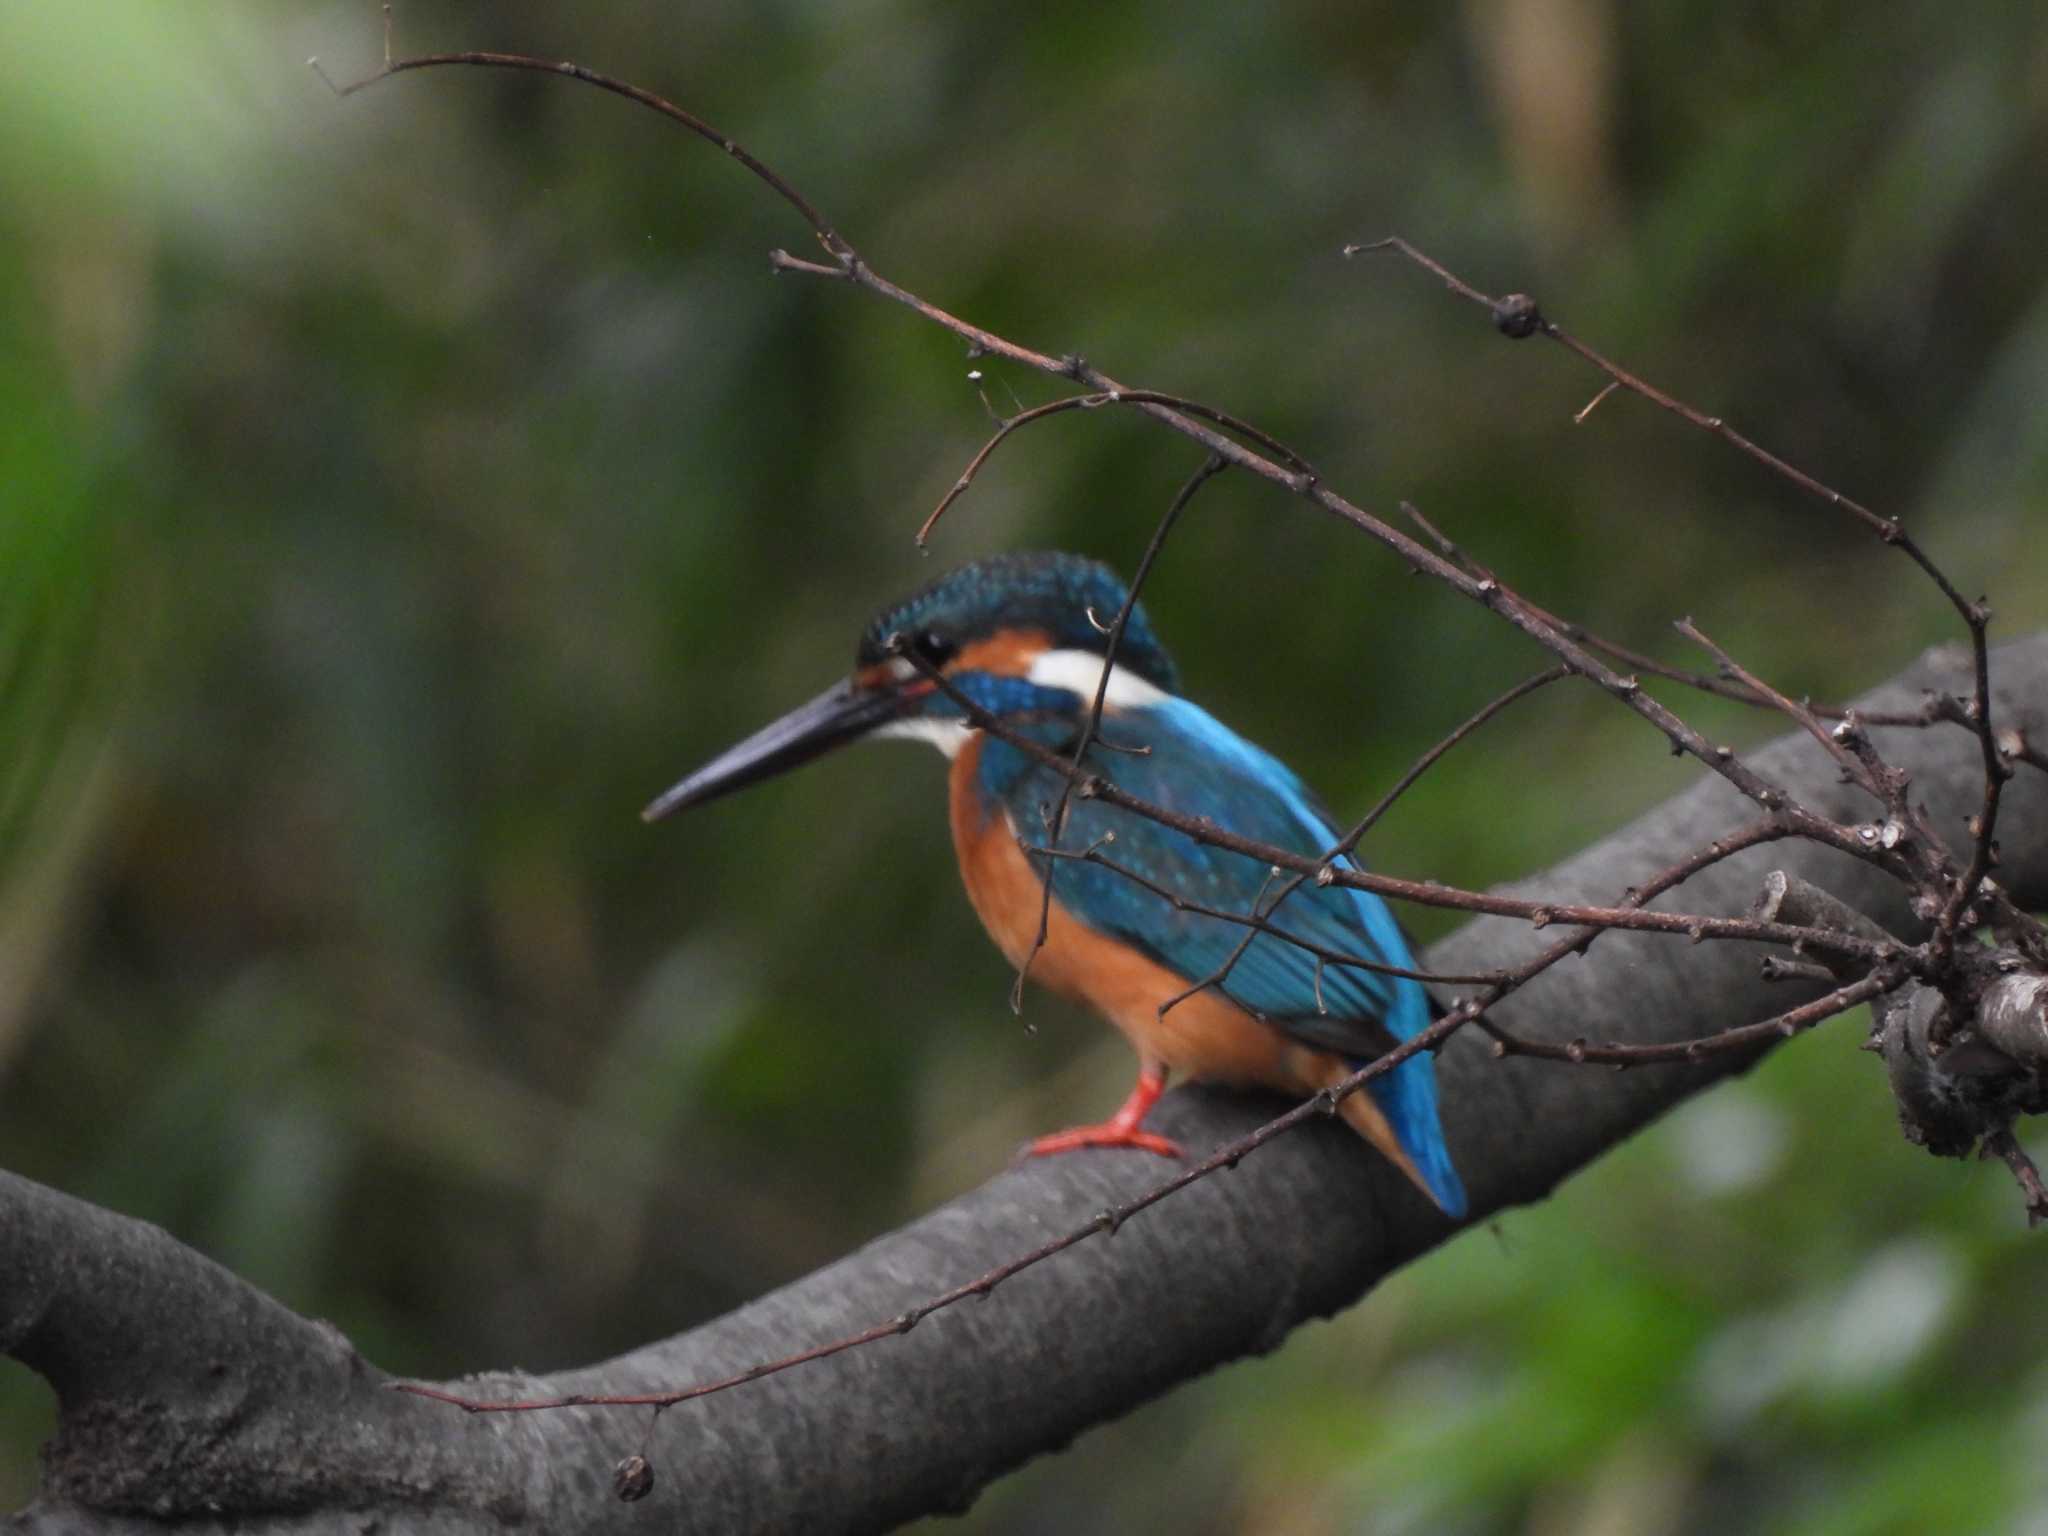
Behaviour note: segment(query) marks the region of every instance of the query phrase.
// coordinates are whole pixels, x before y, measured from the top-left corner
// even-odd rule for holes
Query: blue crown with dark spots
[[[1104,564],[1062,551],[1002,554],[961,566],[878,614],[863,633],[856,664],[866,667],[888,658],[894,637],[913,643],[933,642],[948,652],[1005,630],[1043,630],[1056,648],[1106,653],[1108,634],[1129,593],[1124,583]],[[1117,662],[1171,693],[1179,689],[1176,669],[1140,605],[1133,608],[1118,648]]]

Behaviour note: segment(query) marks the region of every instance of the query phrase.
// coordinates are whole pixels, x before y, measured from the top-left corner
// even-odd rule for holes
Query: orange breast
[[[1159,1005],[1185,990],[1189,982],[1130,946],[1086,926],[1055,898],[1049,911],[1046,943],[1033,954],[1043,906],[1043,880],[1027,859],[1005,812],[999,806],[985,813],[974,781],[983,738],[977,733],[954,759],[950,775],[950,816],[954,842],[968,896],[991,938],[1014,967],[1031,957],[1027,978],[1095,1009],[1123,1032],[1143,1059],[1188,1077],[1311,1092],[1324,1081],[1326,1054],[1299,1045],[1212,990],[1187,998],[1161,1017]]]

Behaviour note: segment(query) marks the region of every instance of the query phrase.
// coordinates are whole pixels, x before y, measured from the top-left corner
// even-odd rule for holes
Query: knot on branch
[[[2009,955],[1972,962],[1954,1001],[1929,987],[1911,986],[1877,1001],[1869,1047],[1883,1058],[1905,1138],[1934,1155],[1959,1158],[1996,1150],[2011,1166],[2028,1196],[2030,1220],[2042,1219],[2030,1186],[2039,1180],[2009,1132],[2015,1117],[2048,1109],[2048,978],[2035,968],[2005,969],[2016,957]]]
[[[2010,1132],[2015,1117],[2048,1110],[2048,968],[2020,946],[1959,945],[1948,951],[1938,973],[1917,981],[1901,963],[1894,983],[1872,1001],[1872,1030],[1865,1047],[1882,1057],[1905,1139],[1935,1156],[1960,1157],[1997,1154],[2011,1166],[2026,1198],[2030,1222],[2048,1218],[2048,1199],[2036,1198],[2042,1181]],[[1764,920],[1820,928],[1892,945],[1896,942],[1868,917],[1802,880],[1777,870],[1768,876],[1752,915]],[[1838,952],[1823,955],[1826,976],[1849,981],[1895,964],[1894,959],[1868,961]],[[1814,979],[1815,965],[1766,962],[1785,979]]]

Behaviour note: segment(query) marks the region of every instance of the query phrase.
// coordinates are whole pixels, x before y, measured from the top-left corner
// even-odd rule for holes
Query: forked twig
[[[1483,706],[1422,754],[1350,830],[1324,852],[1320,861],[1325,867],[1348,857],[1405,792],[1445,754],[1514,703],[1571,674],[1561,665],[1523,680]],[[1223,987],[1235,967],[1261,932],[1269,933],[1325,958],[1316,948],[1269,923],[1275,909],[1311,877],[1297,872],[1262,911],[1258,900],[1245,918],[1248,930],[1226,958],[1211,973],[1159,1004],[1160,1017],[1205,990]],[[1396,977],[1411,974],[1398,967],[1381,964],[1360,967]]]
[[[914,542],[923,549],[940,519],[969,488],[993,452],[1012,432],[1049,416],[1076,409],[1093,409],[1111,405],[1161,405],[1213,422],[1221,428],[1253,440],[1270,453],[1306,473],[1314,474],[1312,468],[1291,450],[1256,427],[1212,407],[1182,397],[1150,390],[1112,390],[1066,397],[1032,407],[1000,420],[995,434],[979,450],[914,535]]]
[[[1490,297],[1404,239],[1393,237],[1344,247],[1345,256],[1390,250],[1438,278],[1452,292],[1488,310],[1498,330],[1515,340],[1541,333],[1605,374],[1610,381],[1725,442],[1809,496],[1849,514],[1886,544],[1897,548],[1918,566],[1963,620],[1969,634],[1973,665],[1974,698],[1967,710],[1967,723],[1979,741],[1984,778],[1982,804],[1972,824],[1972,855],[1966,870],[1951,879],[1935,925],[1934,958],[1945,965],[1965,916],[1978,897],[1995,858],[1995,829],[2004,784],[2014,771],[1999,750],[1992,722],[1987,630],[1992,615],[1983,601],[1968,601],[1895,517],[1883,516],[1767,450],[1718,416],[1707,414],[1633,374],[1545,316],[1534,300],[1524,294]]]

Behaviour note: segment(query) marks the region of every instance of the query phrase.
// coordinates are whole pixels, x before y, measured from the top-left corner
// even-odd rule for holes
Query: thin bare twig
[[[1102,852],[1103,838],[1082,849],[1066,849],[1023,844],[1026,855],[1093,864],[1109,871],[1165,901],[1176,910],[1262,931],[1306,952],[1322,964],[1442,985],[1491,985],[1509,978],[1506,971],[1465,974],[1432,972],[1393,965],[1377,959],[1329,948],[1273,925],[1260,915],[1215,906],[1189,897]]]
[[[2022,1192],[2029,1227],[2037,1226],[2048,1219],[2048,1184],[2044,1184],[2040,1171],[2008,1126],[1987,1137],[1984,1146],[1985,1155],[1996,1155],[2007,1164]]]
[[[1561,665],[1527,678],[1493,699],[1425,751],[1353,827],[1323,853],[1323,865],[1348,857],[1395,803],[1431,767],[1455,746],[1517,701],[1571,674]],[[1256,919],[1225,960],[1208,975],[1163,1002],[1158,1010],[1160,1016],[1209,988],[1221,988],[1258,934],[1265,931],[1306,948],[1312,948],[1269,923],[1274,911],[1310,877],[1298,872],[1262,912],[1256,900],[1249,918]],[[1366,966],[1392,976],[1409,974],[1396,967]]]
[[[1843,509],[1886,541],[1909,552],[1960,611],[1970,608],[1947,580],[1918,549],[1896,519],[1881,515],[1774,455],[1714,415],[1709,416],[1624,369],[1546,317],[1528,295],[1512,294],[1496,298],[1474,287],[1403,238],[1391,237],[1347,246],[1344,256],[1392,251],[1437,277],[1450,291],[1488,310],[1500,330],[1516,339],[1540,333],[1578,355],[1608,377],[1610,381],[1724,441],[1823,503]]]
[[[1623,893],[1620,906],[1637,909],[1737,853],[1793,835],[1779,817],[1767,816],[1731,833],[1724,834]],[[1509,991],[1526,983],[1569,956],[1585,953],[1607,928],[1590,925],[1552,945],[1514,973],[1513,983],[1476,1000],[1488,1009]],[[1496,1057],[1521,1053],[1530,1043],[1498,1026],[1481,1013],[1475,1021],[1492,1039]]]
[[[1870,845],[1897,848],[1916,873],[1911,885],[1920,890],[1963,890],[1969,883],[1959,877],[1952,856],[1923,810],[1909,799],[1907,778],[1882,758],[1871,742],[1857,714],[1852,710],[1830,728],[1806,705],[1795,702],[1746,669],[1698,629],[1688,618],[1676,624],[1678,631],[1713,655],[1724,672],[1766,701],[1818,741],[1840,767],[1844,778],[1878,801],[1885,811],[1885,823],[1860,828],[1857,835]],[[1947,964],[1938,924],[1935,945],[1930,950],[1931,965],[1938,971]]]
[[[1522,601],[1569,638],[1636,671],[1676,682],[1692,689],[1756,708],[1776,708],[1772,700],[1728,679],[1678,667],[1590,631],[1584,625],[1561,616],[1524,596]],[[1966,705],[1946,693],[1932,693],[1918,710],[1883,712],[1857,711],[1860,721],[1868,727],[1925,728],[1944,722],[1973,730]],[[1426,517],[1412,502],[1402,501],[1399,509],[1438,545],[1440,552],[1478,579],[1493,578],[1494,574]],[[1848,714],[1846,707],[1806,703],[1804,707],[1817,717],[1838,721]]]
[[[1998,749],[1991,717],[1988,645],[1989,608],[1981,601],[1968,601],[1895,517],[1884,517],[1767,450],[1717,416],[1709,415],[1638,377],[1549,319],[1527,294],[1511,294],[1497,299],[1478,290],[1403,238],[1390,238],[1345,247],[1345,256],[1390,250],[1438,278],[1452,292],[1488,310],[1497,328],[1514,340],[1540,333],[1575,354],[1622,387],[1696,427],[1718,437],[1804,493],[1846,513],[1913,561],[1961,617],[1969,634],[1973,664],[1974,697],[1966,718],[1978,740],[1984,775],[1982,805],[1972,824],[1973,855],[1961,876],[1953,876],[1935,923],[1933,959],[1945,966],[1964,920],[1995,860],[1995,830],[2003,786],[2013,771]]]
[[[2011,761],[2024,763],[2044,773],[2048,773],[2048,752],[2033,743],[2027,733],[2022,728],[2012,727],[2001,732],[1999,739],[2001,751]]]
[[[344,99],[401,72],[441,67],[477,67],[537,72],[565,77],[632,101],[667,118],[721,150],[781,197],[809,226],[821,245],[841,265],[821,270],[840,276],[860,263],[860,257],[817,208],[775,170],[700,117],[653,92],[569,61],[550,61],[524,55],[474,50],[394,58],[391,49],[391,7],[385,6],[385,55],[382,68],[373,74],[342,86],[329,79],[317,58],[307,62]]]
[[[1225,462],[1212,453],[1176,493],[1153,532],[1106,638],[1103,664],[1085,724],[1075,744],[1069,773],[1063,778],[1059,800],[1048,825],[1048,843],[1057,848],[1084,757],[1098,735],[1110,680],[1128,623],[1159,553],[1182,512],[1202,486],[1226,467]],[[1041,907],[1036,935],[1013,981],[1010,1001],[1013,1012],[1021,1012],[1023,987],[1032,962],[1048,941],[1055,865],[1050,859],[1045,865],[1041,893]]]
[[[1759,701],[1776,710],[1814,739],[1842,767],[1845,777],[1890,809],[1892,801],[1862,758],[1849,749],[1842,734],[1826,726],[1810,708],[1789,698],[1735,661],[1733,656],[1702,632],[1689,616],[1676,621],[1672,627],[1680,634],[1712,655],[1724,672]]]
[[[1907,976],[1904,968],[1880,966],[1858,980],[1845,984],[1815,1000],[1765,1020],[1689,1040],[1651,1045],[1589,1043],[1579,1039],[1560,1045],[1537,1041],[1519,1040],[1512,1053],[1563,1062],[1628,1067],[1660,1063],[1695,1062],[1722,1051],[1746,1049],[1776,1039],[1785,1039],[1903,984]]]
[[[1162,392],[1142,390],[1122,391],[1113,390],[1066,397],[1031,408],[999,421],[997,431],[978,451],[915,534],[914,543],[923,549],[939,520],[968,489],[993,452],[1013,431],[1049,416],[1075,409],[1092,409],[1110,405],[1160,404],[1213,422],[1224,429],[1254,440],[1275,456],[1312,475],[1313,469],[1291,450],[1251,424],[1204,404]]]
[[[1763,980],[1776,982],[1827,983],[1834,981],[1834,975],[1826,966],[1808,962],[1788,960],[1772,955],[1766,955],[1760,963],[1759,972]]]

